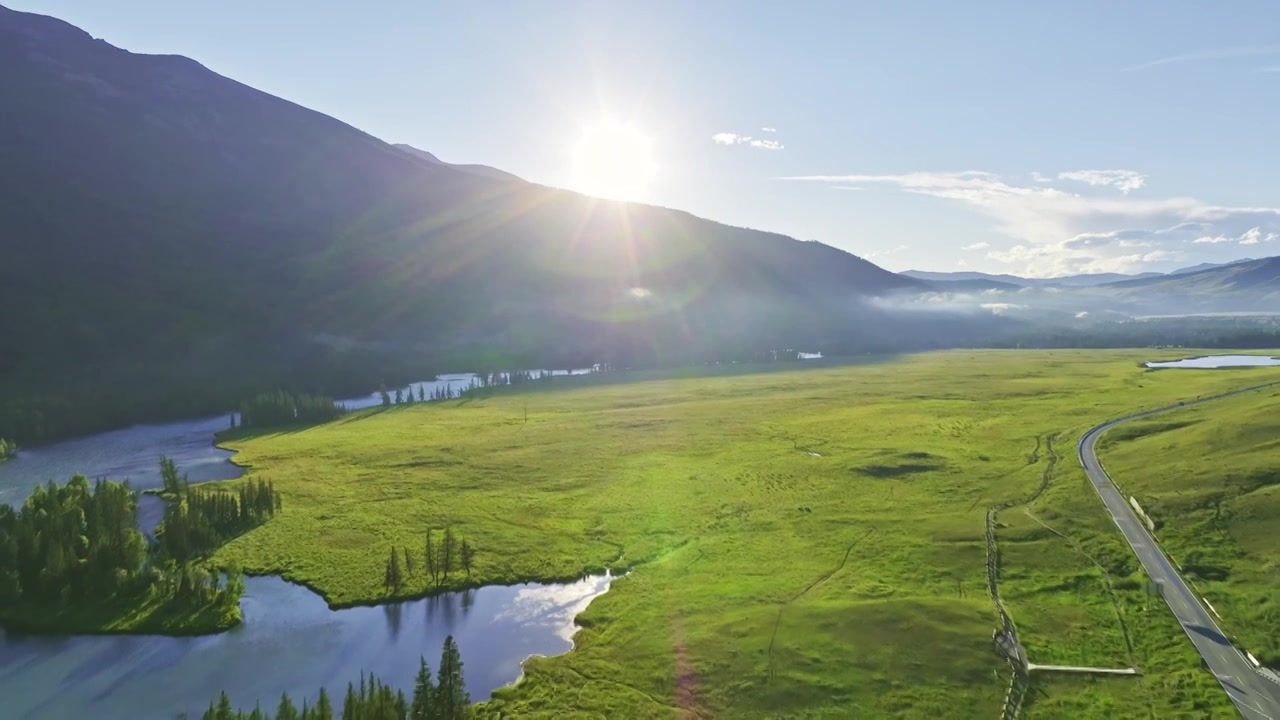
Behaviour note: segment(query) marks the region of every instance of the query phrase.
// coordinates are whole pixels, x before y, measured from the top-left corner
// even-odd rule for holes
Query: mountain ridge
[[[13,400],[0,413],[0,436],[36,440],[154,416],[198,413],[229,406],[250,392],[275,387],[333,391],[443,365],[470,370],[482,363],[659,362],[836,342],[872,347],[897,330],[866,298],[928,287],[834,247],[710,221],[679,210],[597,199],[532,183],[503,180],[412,155],[341,121],[219,75],[187,58],[129,53],[55,18],[0,8],[0,94],[8,103],[0,118],[0,233],[8,261],[0,264],[0,305],[23,310],[0,314],[0,333],[15,349],[0,355],[0,390]],[[953,333],[954,322],[930,333]]]

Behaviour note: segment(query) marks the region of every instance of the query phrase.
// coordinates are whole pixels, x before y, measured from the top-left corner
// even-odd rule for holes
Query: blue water
[[[1235,367],[1274,366],[1280,365],[1280,358],[1261,355],[1218,355],[1182,359],[1177,361],[1157,362],[1147,362],[1146,367],[1153,368],[1211,369],[1216,368]]]
[[[282,692],[312,701],[321,684],[337,699],[361,671],[372,672],[393,686],[410,690],[420,654],[435,668],[445,635],[453,634],[459,644],[469,690],[476,701],[520,677],[520,663],[531,654],[555,655],[570,650],[574,617],[609,587],[612,577],[588,577],[575,583],[493,586],[409,602],[332,611],[315,593],[275,577],[248,578],[242,605],[245,624],[225,634],[195,638],[124,636],[18,637],[0,632],[0,717],[4,720],[173,718],[184,712],[197,718],[220,691],[227,690],[237,705],[274,707]],[[193,482],[237,478],[243,470],[230,462],[231,452],[212,447],[213,434],[229,425],[229,415],[158,425],[141,425],[27,450],[0,465],[0,503],[20,504],[36,485],[52,479],[63,482],[75,473],[130,481],[136,490],[160,487],[159,458],[168,455]],[[139,526],[150,531],[163,515],[163,502],[145,494],[139,501]],[[474,376],[458,374],[410,385],[427,392],[446,386],[458,391],[470,384]],[[352,410],[380,404],[379,393],[339,401]]]
[[[0,630],[0,718],[21,720],[174,718],[185,712],[194,719],[225,688],[237,706],[272,708],[286,690],[299,704],[304,696],[313,704],[321,684],[334,699],[341,699],[348,681],[358,681],[360,672],[373,672],[389,685],[410,691],[420,655],[436,669],[444,637],[452,634],[460,647],[467,686],[474,700],[485,700],[494,689],[517,680],[523,660],[531,655],[557,655],[572,648],[573,618],[597,596],[605,592],[614,578],[604,574],[565,584],[499,586],[380,606],[330,610],[319,595],[275,577],[248,578],[242,607],[246,623],[228,633],[194,638],[151,636],[8,637]]]

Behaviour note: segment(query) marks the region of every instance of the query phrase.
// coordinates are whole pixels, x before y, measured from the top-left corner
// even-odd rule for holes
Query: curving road
[[[1255,671],[1251,663],[1233,646],[1157,544],[1103,468],[1096,454],[1096,443],[1102,434],[1119,424],[1206,402],[1274,386],[1280,383],[1269,383],[1165,407],[1112,420],[1090,429],[1081,439],[1078,446],[1079,459],[1096,491],[1150,578],[1162,587],[1164,599],[1207,665],[1215,675],[1242,715],[1249,720],[1280,720],[1280,686]]]

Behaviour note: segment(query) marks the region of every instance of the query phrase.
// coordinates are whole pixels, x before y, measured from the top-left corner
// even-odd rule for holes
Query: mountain
[[[1252,262],[1254,258],[1246,258],[1224,263],[1202,263],[1192,266],[1181,268],[1170,272],[1169,275],[1178,275],[1194,273],[1210,269],[1248,262]]]
[[[465,172],[499,180],[524,182],[524,180],[513,174],[489,166],[477,164],[463,164],[447,163],[441,160],[431,153],[407,144],[397,143],[395,147],[413,156],[432,164],[445,166]]]
[[[1280,311],[1280,256],[1213,266],[1209,268],[1164,276],[1124,281],[1101,286],[1100,291],[1129,295],[1161,296],[1189,302],[1211,303],[1226,309],[1225,302],[1234,302],[1233,310]]]
[[[0,398],[0,436],[30,442],[142,419],[223,409],[250,392],[277,386],[335,392],[434,369],[598,361],[626,364],[727,357],[773,347],[872,349],[898,346],[903,335],[917,346],[934,346],[961,332],[953,320],[912,332],[864,299],[927,287],[834,247],[718,223],[666,208],[601,200],[415,156],[335,119],[215,74],[187,57],[128,53],[54,18],[0,8],[0,302]]]
[[[1046,287],[1087,287],[1131,279],[1161,276],[1161,273],[1149,272],[1131,275],[1116,273],[1101,273],[1085,274],[1047,278],[1029,278],[1006,274],[992,274],[977,272],[937,272],[909,270],[900,274],[920,280],[949,282],[958,280],[969,281],[983,281],[992,283],[1041,288]]]

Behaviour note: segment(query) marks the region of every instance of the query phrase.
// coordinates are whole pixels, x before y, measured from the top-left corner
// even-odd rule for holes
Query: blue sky
[[[1165,270],[1198,262],[1280,254],[1280,183],[1275,172],[1277,112],[1280,108],[1280,4],[1269,2],[803,2],[519,2],[432,3],[421,0],[176,3],[166,0],[0,0],[10,7],[57,16],[133,52],[187,54],[219,73],[334,116],[391,142],[408,142],[450,161],[487,163],[541,183],[591,191],[574,172],[573,153],[586,128],[607,117],[642,134],[652,156],[652,180],[628,192],[637,199],[844,248],[892,269],[977,270],[1045,275],[1085,271]],[[636,161],[624,151],[622,171]]]

